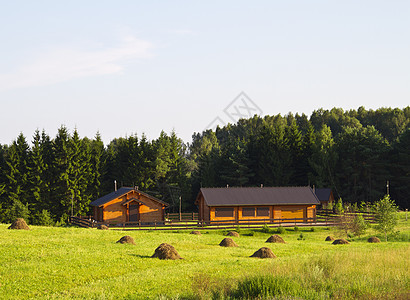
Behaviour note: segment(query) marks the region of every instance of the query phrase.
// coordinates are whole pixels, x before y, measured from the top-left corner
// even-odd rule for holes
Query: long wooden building
[[[316,207],[320,202],[314,192],[308,185],[304,187],[246,187],[210,188],[201,188],[196,199],[196,203],[199,207],[199,220],[206,222],[231,221],[239,222],[254,221],[260,221],[270,219],[280,219],[284,222],[295,222],[296,218],[298,222],[311,221],[316,217]]]
[[[98,199],[90,203],[93,208],[93,216],[96,221],[107,223],[114,223],[137,222],[146,223],[163,222],[165,218],[164,209],[168,204],[135,188],[127,187],[121,187],[121,188]]]

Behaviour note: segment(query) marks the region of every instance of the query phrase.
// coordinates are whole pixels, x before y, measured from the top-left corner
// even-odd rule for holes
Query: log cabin
[[[329,188],[315,188],[314,191],[316,195],[320,202],[320,204],[322,208],[326,208],[327,207],[329,203],[334,203],[334,196],[332,190]]]
[[[201,188],[195,202],[199,208],[199,220],[208,223],[216,223],[219,221],[247,222],[252,221],[269,222],[273,222],[273,219],[281,219],[281,222],[295,222],[295,218],[299,222],[313,221],[316,217],[316,206],[321,204],[311,187],[307,186],[305,187],[238,187],[216,188]]]
[[[139,222],[143,224],[159,222],[164,222],[165,217],[164,210],[168,204],[135,188],[127,187],[121,187],[121,188],[98,199],[97,199],[89,204],[93,207],[93,216],[96,221],[106,223],[112,223],[121,224],[127,222]]]

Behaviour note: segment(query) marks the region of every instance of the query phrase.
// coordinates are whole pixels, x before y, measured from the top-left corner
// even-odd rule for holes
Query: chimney
[[[315,186],[314,184],[312,189],[315,194]]]
[[[261,184],[260,187],[263,188],[263,184]]]
[[[114,180],[114,188],[116,192],[117,190],[117,182],[118,181]]]

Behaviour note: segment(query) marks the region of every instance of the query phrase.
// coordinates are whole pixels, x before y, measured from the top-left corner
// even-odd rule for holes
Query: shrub
[[[299,238],[298,236],[297,240],[305,240],[304,235],[303,237],[303,233],[300,233]]]
[[[239,225],[237,226],[236,227],[235,231],[239,233],[240,233],[241,229]]]
[[[280,234],[284,234],[286,231],[286,229],[280,225],[277,229],[277,233]]]
[[[392,232],[397,224],[397,212],[398,208],[395,204],[394,200],[390,199],[390,195],[385,195],[384,197],[374,204],[375,215],[375,219],[377,223],[376,229],[385,235],[385,239],[387,242],[387,234]]]
[[[264,224],[262,228],[262,232],[266,233],[270,233],[272,231],[270,227],[266,224]]]
[[[33,219],[32,222],[34,225],[47,226],[53,226],[54,222],[49,211],[47,210],[42,210],[42,211],[37,213]]]
[[[315,232],[316,228],[315,230],[315,227],[311,227],[310,230],[311,232]]]
[[[359,237],[363,234],[364,234],[367,228],[368,228],[368,224],[365,220],[361,214],[357,214],[352,223],[352,230],[353,234]]]
[[[286,296],[286,297],[299,295],[300,291],[300,287],[298,283],[288,278],[277,276],[271,275],[266,276],[259,276],[243,280],[238,285],[236,289],[228,291],[228,298],[231,297],[234,299],[271,299],[275,298],[275,299],[279,296]]]
[[[299,230],[298,226],[295,226],[294,229],[295,232],[298,232]]]
[[[342,199],[340,197],[339,200],[337,202],[334,207],[335,213],[340,214],[342,214],[344,212]]]
[[[12,201],[14,202],[13,203],[8,213],[7,220],[8,222],[12,222],[17,218],[23,218],[27,223],[29,222],[30,212],[28,206],[28,204],[25,205],[20,201],[16,199]]]

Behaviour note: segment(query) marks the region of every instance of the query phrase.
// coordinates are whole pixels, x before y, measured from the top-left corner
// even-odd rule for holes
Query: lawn
[[[225,248],[218,246],[225,232],[221,230],[201,230],[202,236],[190,235],[188,231],[163,232],[159,231],[130,231],[31,226],[31,231],[8,230],[6,224],[0,224],[0,299],[185,299],[235,297],[239,298],[257,293],[251,289],[268,289],[267,294],[274,294],[280,297],[292,296],[304,299],[350,298],[376,299],[380,298],[405,299],[410,298],[409,261],[410,254],[409,239],[410,229],[402,214],[399,231],[391,241],[378,244],[367,243],[367,238],[376,232],[370,228],[364,237],[351,239],[350,245],[334,245],[324,241],[326,235],[335,235],[334,228],[317,228],[312,232],[310,228],[288,229],[282,236],[288,244],[266,244],[266,239],[273,233],[264,233],[260,230],[240,229],[241,237],[234,238],[239,248]],[[164,242],[172,244],[184,259],[176,261],[166,261],[150,258],[157,246]],[[262,246],[270,247],[278,258],[274,259],[260,259],[248,257]],[[119,244],[115,243],[123,235],[130,235],[136,240],[136,245]],[[304,238],[299,240],[301,232]]]

